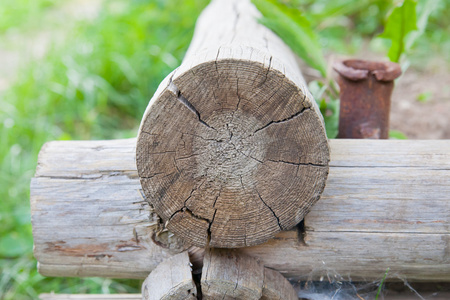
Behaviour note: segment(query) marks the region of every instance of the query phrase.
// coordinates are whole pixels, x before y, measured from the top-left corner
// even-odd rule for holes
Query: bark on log
[[[290,50],[275,34],[257,22],[259,13],[249,0],[214,0],[204,11],[198,21],[195,34],[182,65],[167,77],[151,100],[143,118],[137,142],[137,167],[144,193],[150,200],[156,212],[167,224],[167,228],[191,244],[202,247],[209,241],[211,247],[234,248],[255,245],[265,242],[280,230],[289,229],[300,222],[323,191],[328,171],[329,153],[322,117],[314,100],[308,91],[300,71]]]
[[[380,279],[389,266],[391,271],[410,280],[450,281],[450,141],[330,140],[331,158],[329,179],[321,199],[305,218],[305,232],[294,230],[281,232],[273,239],[262,245],[239,250],[259,259],[264,265],[281,272],[285,277],[319,278],[331,270],[354,279]],[[142,195],[135,164],[135,139],[106,141],[78,141],[51,142],[45,145],[40,153],[36,175],[31,184],[31,204],[35,252],[41,274],[49,276],[94,276],[136,278],[144,278],[162,261],[187,247],[165,230]]]

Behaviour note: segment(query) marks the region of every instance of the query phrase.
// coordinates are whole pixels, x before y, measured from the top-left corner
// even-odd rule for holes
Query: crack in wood
[[[206,126],[211,129],[217,131],[217,130],[208,124],[203,120],[202,120],[201,116],[199,112],[194,106],[191,102],[189,102],[187,98],[184,97],[179,89],[172,80],[172,78],[170,78],[170,82],[168,87],[166,88],[169,90],[177,97],[177,100],[185,106],[192,112],[196,115],[200,123]]]
[[[241,150],[235,149],[237,152],[245,156],[246,157],[247,157],[256,161],[259,163],[264,164],[264,161],[259,160],[256,158],[250,155],[247,155],[243,152]]]
[[[303,107],[301,110],[285,119],[279,120],[274,121],[274,120],[271,121],[265,125],[255,130],[253,134],[255,134],[260,131],[265,129],[271,125],[274,124],[278,124],[288,122],[296,118],[301,115],[306,111],[312,109],[309,107]]]
[[[259,88],[264,85],[267,81],[269,73],[271,69],[272,65],[273,56],[270,56],[269,60],[269,64],[267,70],[265,74],[264,80],[262,81],[257,85],[256,84],[256,88]],[[276,92],[275,90],[274,95]]]
[[[267,204],[263,199],[260,194],[258,190],[255,189],[256,192],[259,197],[259,198],[262,202],[271,212],[276,219],[277,221],[278,227],[279,225],[280,230],[284,230],[283,229],[281,225],[279,217],[278,217],[269,205],[267,205]]]
[[[298,166],[307,166],[324,167],[329,167],[326,165],[311,163],[302,163],[292,162],[281,160],[274,160],[268,159],[265,161],[268,161],[276,163],[283,163]]]

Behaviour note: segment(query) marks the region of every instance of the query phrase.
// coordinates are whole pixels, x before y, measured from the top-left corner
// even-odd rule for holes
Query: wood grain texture
[[[201,280],[203,299],[223,299],[227,300],[236,299],[240,299],[259,300],[262,296],[262,291],[264,280],[264,267],[253,258],[249,256],[241,254],[233,250],[223,249],[218,249],[208,248],[205,253],[204,263]]]
[[[191,274],[191,266],[187,250],[165,260],[156,267],[145,280],[142,286],[142,300],[192,300],[197,299],[197,290]]]
[[[105,295],[85,294],[42,294],[38,296],[40,300],[117,300],[142,300],[142,294],[109,294]]]
[[[264,268],[264,281],[262,291],[262,295],[261,300],[298,300],[297,294],[290,282],[285,278],[277,271],[268,268]]]
[[[320,201],[315,204],[306,218],[304,233],[293,230],[281,232],[265,244],[240,250],[254,257],[258,257],[264,265],[281,272],[285,277],[319,278],[331,270],[354,279],[380,279],[389,266],[392,273],[413,280],[450,281],[450,141],[330,140],[331,156],[329,179]],[[31,184],[32,222],[36,256],[41,274],[51,276],[94,276],[144,278],[162,261],[188,247],[162,228],[161,224],[141,192],[135,164],[135,139],[106,141],[71,141],[51,142],[45,145],[40,153],[36,175]],[[156,232],[160,232],[157,242],[167,248],[155,245]]]
[[[39,299],[42,300],[111,300],[115,299],[120,300],[138,300],[142,299],[141,294],[134,294],[124,295],[126,294],[118,295],[89,295],[83,294],[78,295],[58,294],[41,294]],[[410,292],[406,293],[396,294],[389,293],[382,299],[387,300],[406,300],[421,299]],[[437,292],[432,294],[424,299],[441,300],[446,300],[450,299],[450,292]]]
[[[158,214],[167,224],[167,228],[191,244],[204,248],[208,240],[211,247],[234,248],[262,244],[281,230],[290,229],[303,219],[304,215],[319,198],[323,190],[328,172],[329,152],[322,116],[304,81],[291,52],[277,36],[258,22],[259,13],[249,0],[214,0],[204,11],[197,22],[195,35],[181,66],[169,75],[152,98],[144,115],[137,141],[137,167],[144,192]]]
[[[265,268],[254,258],[234,250],[226,249],[219,249],[207,248],[205,254],[204,263],[201,281],[202,291],[203,295],[202,299],[222,299],[229,300],[233,299],[276,300],[293,300],[298,298],[293,287],[281,274],[276,271]]]

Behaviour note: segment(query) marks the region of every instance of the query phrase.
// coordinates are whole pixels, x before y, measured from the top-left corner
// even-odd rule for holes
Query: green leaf
[[[424,103],[429,101],[432,97],[433,96],[432,92],[428,91],[426,92],[421,93],[416,97],[417,101]]]
[[[308,21],[298,10],[279,3],[275,0],[251,0],[262,14],[263,18],[259,19],[260,23],[266,26],[278,35],[291,49],[294,52],[308,64],[319,71],[323,77],[326,77],[327,71],[326,62],[322,53],[322,48],[318,41],[318,37],[312,29]]]
[[[403,132],[395,130],[390,130],[389,133],[389,138],[391,139],[395,139],[404,140],[408,139],[406,135]]]
[[[410,49],[414,43],[425,31],[428,21],[428,19],[432,12],[436,10],[439,6],[441,1],[439,0],[420,0],[416,8],[417,16],[417,31],[412,32],[408,35],[406,39],[405,46],[406,51]]]
[[[344,16],[348,16],[360,12],[365,9],[371,4],[371,0],[357,0],[359,1],[351,0],[342,0],[338,1],[334,0],[326,3],[326,5],[321,6],[320,10],[312,12],[308,11],[308,15],[312,15],[310,19],[313,25],[317,25],[313,22],[319,22],[319,23],[324,21],[328,22],[334,18],[340,18]]]
[[[323,114],[325,125],[326,133],[328,138],[331,139],[336,138],[338,134],[339,128],[339,113],[340,103],[339,99],[330,99],[327,103],[327,109],[325,113]]]
[[[404,0],[402,5],[395,8],[390,15],[386,23],[384,31],[379,37],[391,40],[391,45],[388,54],[389,59],[394,62],[399,62],[401,55],[405,52],[406,48],[406,37],[411,31],[417,30],[416,21],[416,1],[412,0]]]

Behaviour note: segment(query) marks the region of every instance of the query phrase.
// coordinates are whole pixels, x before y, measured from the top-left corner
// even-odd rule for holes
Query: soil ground
[[[403,132],[410,139],[450,139],[450,74],[444,67],[436,70],[428,68],[426,70],[420,71],[410,68],[405,73],[398,81],[393,93],[391,107],[391,128]],[[427,99],[423,102],[419,101],[420,97]],[[442,65],[449,65],[445,61]]]

